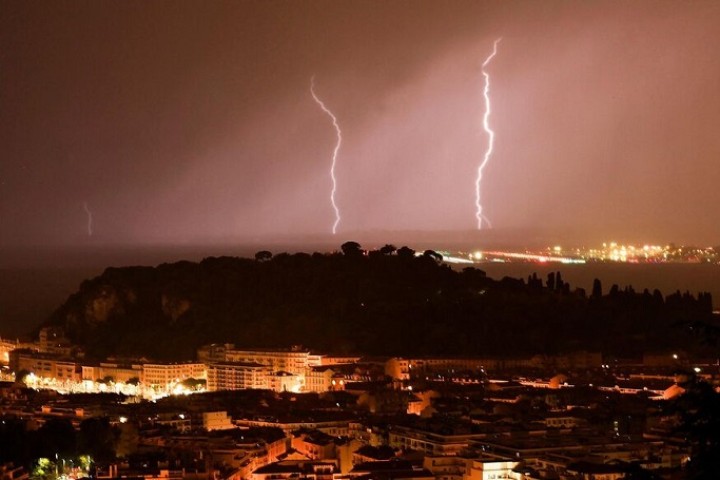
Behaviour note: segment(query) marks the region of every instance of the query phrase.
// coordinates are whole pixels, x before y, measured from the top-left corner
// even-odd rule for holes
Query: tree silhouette
[[[255,260],[260,262],[265,261],[271,260],[273,255],[270,251],[264,250],[260,251],[258,251],[255,255]]]
[[[390,244],[387,244],[382,247],[379,250],[382,255],[390,255],[394,253],[397,249],[394,245]]]
[[[80,423],[78,442],[78,446],[80,450],[91,455],[96,460],[102,462],[107,461],[111,461],[115,459],[115,450],[117,439],[116,432],[114,431],[107,418],[89,418]]]
[[[407,246],[403,246],[397,250],[397,254],[399,257],[407,259],[408,258],[413,258],[415,255],[415,251]]]
[[[675,415],[679,422],[678,432],[685,435],[690,443],[691,451],[691,457],[686,466],[686,478],[693,479],[716,479],[720,478],[720,415],[720,395],[707,383],[691,376],[690,380],[681,386],[687,391],[670,402],[668,410]]]
[[[423,256],[427,258],[430,258],[434,260],[439,263],[440,262],[442,262],[443,258],[444,257],[440,254],[433,250],[426,250],[423,252]]]
[[[71,456],[75,453],[76,445],[76,438],[75,431],[70,421],[66,419],[56,418],[51,418],[37,431],[40,443],[38,452],[40,457],[55,458],[55,455],[66,457]]]
[[[362,252],[361,245],[358,243],[353,241],[349,241],[341,244],[341,249],[344,255],[348,257],[355,257],[362,256]]]
[[[554,272],[550,272],[547,276],[547,288],[551,291],[555,290],[556,284],[555,274]]]
[[[117,436],[116,449],[116,455],[119,457],[125,458],[137,451],[140,437],[137,427],[132,423],[128,422],[118,426],[119,432]]]

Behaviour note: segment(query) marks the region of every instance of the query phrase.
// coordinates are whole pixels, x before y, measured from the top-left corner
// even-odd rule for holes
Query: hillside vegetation
[[[709,294],[692,295],[676,293],[665,298],[660,292],[639,292],[615,286],[605,293],[597,280],[592,293],[570,287],[557,273],[545,278],[493,280],[477,269],[454,270],[442,263],[434,251],[417,257],[407,246],[396,251],[392,246],[366,253],[355,242],[347,242],[341,254],[277,254],[258,252],[255,259],[213,256],[198,263],[184,261],[152,267],[107,268],[102,275],[84,282],[45,324],[64,326],[70,339],[84,347],[90,356],[131,355],[163,359],[190,359],[199,345],[215,342],[232,342],[245,347],[277,347],[301,344],[311,348],[333,352],[404,355],[443,354],[518,356],[580,350],[598,350],[623,357],[666,348],[682,348],[699,343],[680,326],[711,321],[712,302]]]

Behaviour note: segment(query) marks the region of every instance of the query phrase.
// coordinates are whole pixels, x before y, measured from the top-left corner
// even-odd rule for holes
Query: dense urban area
[[[590,294],[570,287],[557,272],[541,279],[492,281],[473,268],[458,273],[442,263],[442,255],[429,250],[421,254],[389,246],[369,253],[350,241],[336,254],[292,255],[258,252],[255,259],[214,259],[148,269],[109,269],[100,277],[87,281],[29,341],[1,339],[0,428],[0,470],[3,480],[101,478],[251,480],[348,480],[633,479],[716,478],[720,425],[716,318],[709,295],[643,293],[615,286],[605,293],[599,280]],[[416,313],[417,328],[408,323],[397,355],[385,350],[361,351],[320,321],[308,325],[312,335],[298,338],[329,337],[317,344],[343,346],[335,349],[286,345],[250,344],[242,334],[222,342],[202,343],[206,336],[197,337],[194,352],[186,358],[161,359],[133,354],[108,342],[104,352],[77,331],[133,321],[132,316],[166,326],[167,342],[172,342],[173,325],[203,302],[197,287],[212,288],[219,268],[226,280],[239,270],[266,286],[270,281],[282,295],[305,288],[285,304],[299,308],[331,279],[335,284],[332,312],[354,323],[343,302],[385,305],[368,284],[378,275],[422,280],[404,282],[406,306]],[[538,345],[534,354],[508,336],[496,336],[504,342],[484,355],[459,338],[456,353],[439,344],[434,354],[423,339],[431,325],[414,302],[415,291],[442,322],[448,296],[462,306],[526,297],[524,306],[551,303],[543,312],[564,345],[522,331],[512,317],[500,317],[518,338],[529,334]],[[682,327],[670,332],[678,348],[668,348],[648,331],[646,339],[628,325],[632,338],[618,339],[643,345],[642,350],[577,348],[566,323],[552,323],[552,311],[573,316],[566,304],[607,311],[630,322],[639,301],[662,328],[677,321]],[[374,324],[370,333],[355,323],[355,334],[388,346],[380,337],[397,334],[398,326]],[[133,310],[129,305],[146,303],[149,290],[166,320],[153,319],[147,309]],[[474,312],[492,323],[498,311],[480,309]],[[311,287],[299,271],[308,271],[317,277]],[[483,287],[467,299],[457,293]],[[350,295],[343,290],[349,277],[354,279]],[[481,322],[470,327],[493,335]],[[173,278],[173,290],[167,290],[166,277]],[[196,284],[183,276],[188,267]],[[400,322],[405,310],[393,309]],[[445,290],[435,292],[439,278]],[[255,309],[256,316],[270,310]]]

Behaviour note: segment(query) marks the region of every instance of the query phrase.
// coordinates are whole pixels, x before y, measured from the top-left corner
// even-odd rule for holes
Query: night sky
[[[474,176],[488,142],[483,130],[482,63],[498,36],[503,39],[490,66],[495,152],[483,174],[483,209],[497,231],[543,230],[570,232],[598,242],[621,238],[720,244],[720,2],[424,1],[2,1],[0,5],[0,245],[115,243],[125,245],[208,242],[287,235],[327,235],[332,226],[329,167],[336,136],[332,124],[310,95],[310,79],[314,74],[316,92],[336,115],[344,136],[337,163],[337,199],[342,215],[337,237],[371,231],[470,231],[475,229]],[[86,207],[93,213],[92,237],[88,235]]]

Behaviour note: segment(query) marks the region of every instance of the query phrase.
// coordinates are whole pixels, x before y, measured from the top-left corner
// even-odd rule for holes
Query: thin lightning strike
[[[337,188],[337,181],[335,175],[335,169],[337,161],[337,155],[342,142],[342,134],[335,115],[326,107],[322,100],[319,99],[314,90],[314,75],[311,79],[311,93],[315,101],[321,108],[331,119],[337,135],[337,142],[333,152],[330,172],[330,176],[332,180],[332,188],[330,197],[331,203],[335,213],[335,221],[332,227],[332,233],[336,235],[337,227],[341,220],[340,211],[336,203],[335,196]]]
[[[494,41],[492,53],[486,58],[482,65],[482,74],[484,77],[484,88],[483,93],[485,101],[485,110],[483,118],[483,127],[488,136],[488,146],[483,159],[478,168],[476,183],[476,215],[479,230],[483,228],[483,220],[487,223],[488,227],[492,228],[491,224],[483,214],[481,200],[481,193],[480,189],[482,178],[482,173],[492,154],[494,143],[494,132],[489,125],[489,119],[491,112],[491,106],[489,94],[490,82],[490,77],[485,69],[493,59],[497,53],[497,47],[502,38],[499,38]]]
[[[84,202],[83,207],[87,215],[87,228],[88,236],[92,236],[93,234],[93,217],[92,213],[89,208],[87,202]]]

